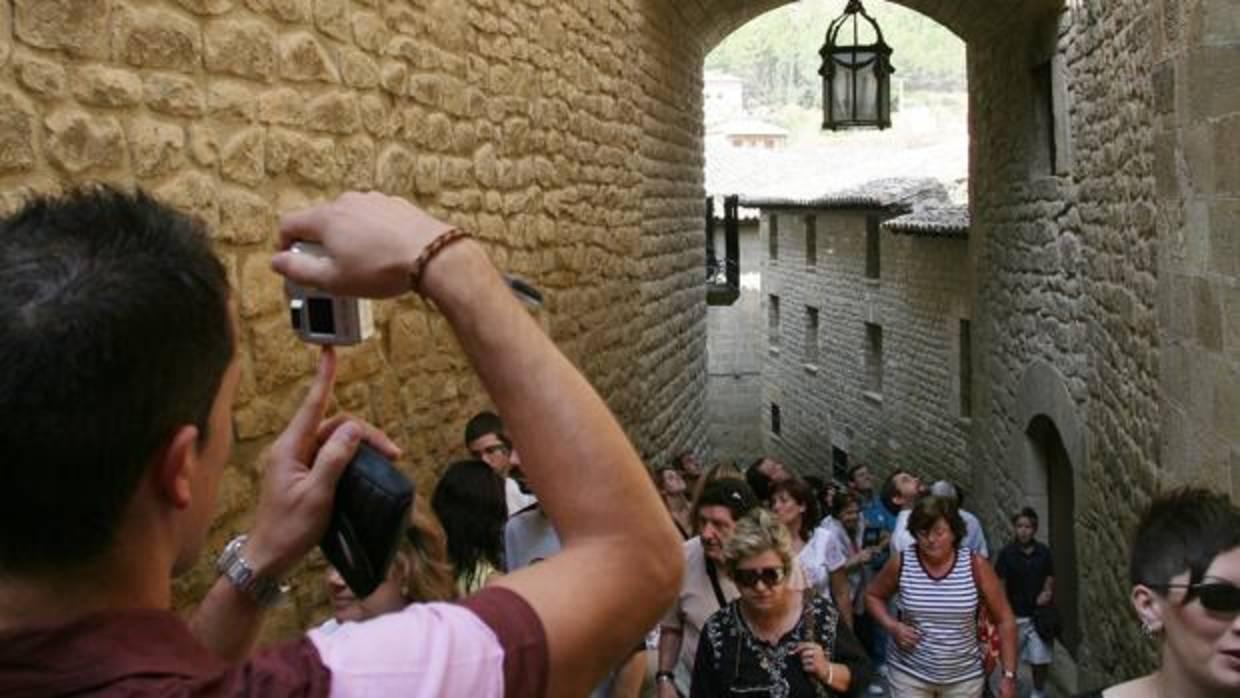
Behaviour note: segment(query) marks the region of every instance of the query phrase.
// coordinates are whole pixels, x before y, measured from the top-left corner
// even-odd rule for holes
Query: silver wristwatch
[[[225,547],[216,564],[218,572],[229,580],[237,589],[251,598],[261,608],[271,608],[280,602],[288,592],[289,587],[277,580],[256,574],[241,554],[248,535],[242,534],[231,540]]]

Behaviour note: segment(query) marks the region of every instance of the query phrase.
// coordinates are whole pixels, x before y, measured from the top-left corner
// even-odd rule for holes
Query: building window
[[[804,351],[806,364],[817,364],[819,353],[819,309],[806,306],[805,342]]]
[[[769,221],[769,259],[774,260],[778,259],[779,247],[779,237],[778,214],[771,214]]]
[[[805,249],[806,263],[811,266],[816,265],[817,259],[817,240],[816,219],[816,215],[809,215],[805,217],[805,237],[806,247]]]
[[[781,409],[779,405],[772,402],[771,405],[771,433],[776,436],[780,435],[782,426],[781,421]]]
[[[881,326],[873,323],[866,323],[866,367],[869,391],[878,394],[882,394],[883,372],[883,330]]]
[[[769,340],[771,347],[778,347],[780,344],[780,298],[775,295],[770,295],[768,307],[769,325]]]
[[[881,271],[880,255],[881,251],[880,236],[880,221],[878,215],[869,215],[866,219],[866,279],[879,279]]]
[[[848,482],[848,453],[841,448],[832,446],[832,473],[834,478],[842,482]]]
[[[971,346],[971,324],[969,319],[961,319],[959,323],[959,377],[960,411],[961,416],[967,418],[972,416],[972,397],[971,393],[972,375]]]

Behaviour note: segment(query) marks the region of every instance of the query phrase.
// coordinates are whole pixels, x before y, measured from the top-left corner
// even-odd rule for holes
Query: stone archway
[[[1016,423],[1022,431],[1010,439],[1006,466],[1015,476],[1016,492],[1012,502],[1013,508],[1029,505],[1038,513],[1040,521],[1038,537],[1051,546],[1056,574],[1056,602],[1063,624],[1063,633],[1056,645],[1055,678],[1071,692],[1079,690],[1078,668],[1084,652],[1080,605],[1077,527],[1077,516],[1084,486],[1082,472],[1088,460],[1085,420],[1080,408],[1070,395],[1065,377],[1050,363],[1036,361],[1024,371],[1016,398]]]

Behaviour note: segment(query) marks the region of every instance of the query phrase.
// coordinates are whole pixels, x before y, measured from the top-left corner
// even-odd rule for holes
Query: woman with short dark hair
[[[924,497],[916,504],[909,517],[909,530],[916,542],[903,554],[896,552],[866,590],[866,610],[889,634],[888,652],[889,684],[895,698],[978,698],[983,693],[985,678],[977,631],[979,614],[983,603],[998,626],[1001,639],[1001,664],[1004,670],[1000,698],[1016,698],[1016,623],[997,576],[985,561],[969,551],[960,549],[967,528],[953,501],[938,497]],[[901,613],[896,618],[888,611],[887,600],[899,593]]]
[[[1081,698],[1218,698],[1240,696],[1240,509],[1223,494],[1199,488],[1183,488],[1155,498],[1141,518],[1132,544],[1130,564],[1131,599],[1145,635],[1159,644],[1160,667],[1151,674],[1104,690],[1083,694]]]

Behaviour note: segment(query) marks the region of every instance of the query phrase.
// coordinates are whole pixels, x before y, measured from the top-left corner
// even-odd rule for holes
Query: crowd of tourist
[[[880,485],[867,465],[852,465],[843,483],[797,473],[771,457],[741,469],[724,461],[705,468],[691,451],[652,471],[643,464],[600,398],[520,307],[480,246],[402,199],[354,193],[282,218],[274,270],[291,280],[343,295],[382,298],[420,292],[443,313],[496,407],[465,424],[461,460],[447,465],[429,498],[416,498],[385,580],[360,599],[335,569],[325,575],[332,615],[297,640],[255,648],[264,614],[287,592],[280,581],[319,543],[328,527],[337,480],[363,440],[392,459],[401,449],[378,429],[349,415],[328,416],[336,365],[335,351],[326,348],[305,398],[257,467],[263,474],[252,529],[223,548],[217,580],[187,622],[170,612],[173,577],[192,566],[203,549],[232,440],[231,411],[242,381],[235,299],[203,225],[140,193],[95,187],[37,199],[0,222],[0,447],[8,500],[0,510],[0,696],[377,696],[637,698],[649,684],[660,698],[739,696],[798,698],[889,694],[898,698],[1017,698],[1020,663],[1029,664],[1029,696],[1046,696],[1057,626],[1054,553],[1037,538],[1039,515],[1027,506],[1012,514],[1010,540],[993,559],[980,520],[966,509],[961,487],[892,467]],[[1159,646],[1160,666],[1148,676],[1089,694],[1089,698],[1215,698],[1240,695],[1240,510],[1224,494],[1185,488],[1155,498],[1141,518],[1131,553],[1132,603],[1143,630]],[[288,250],[295,239],[319,242],[329,256],[315,259]]]

